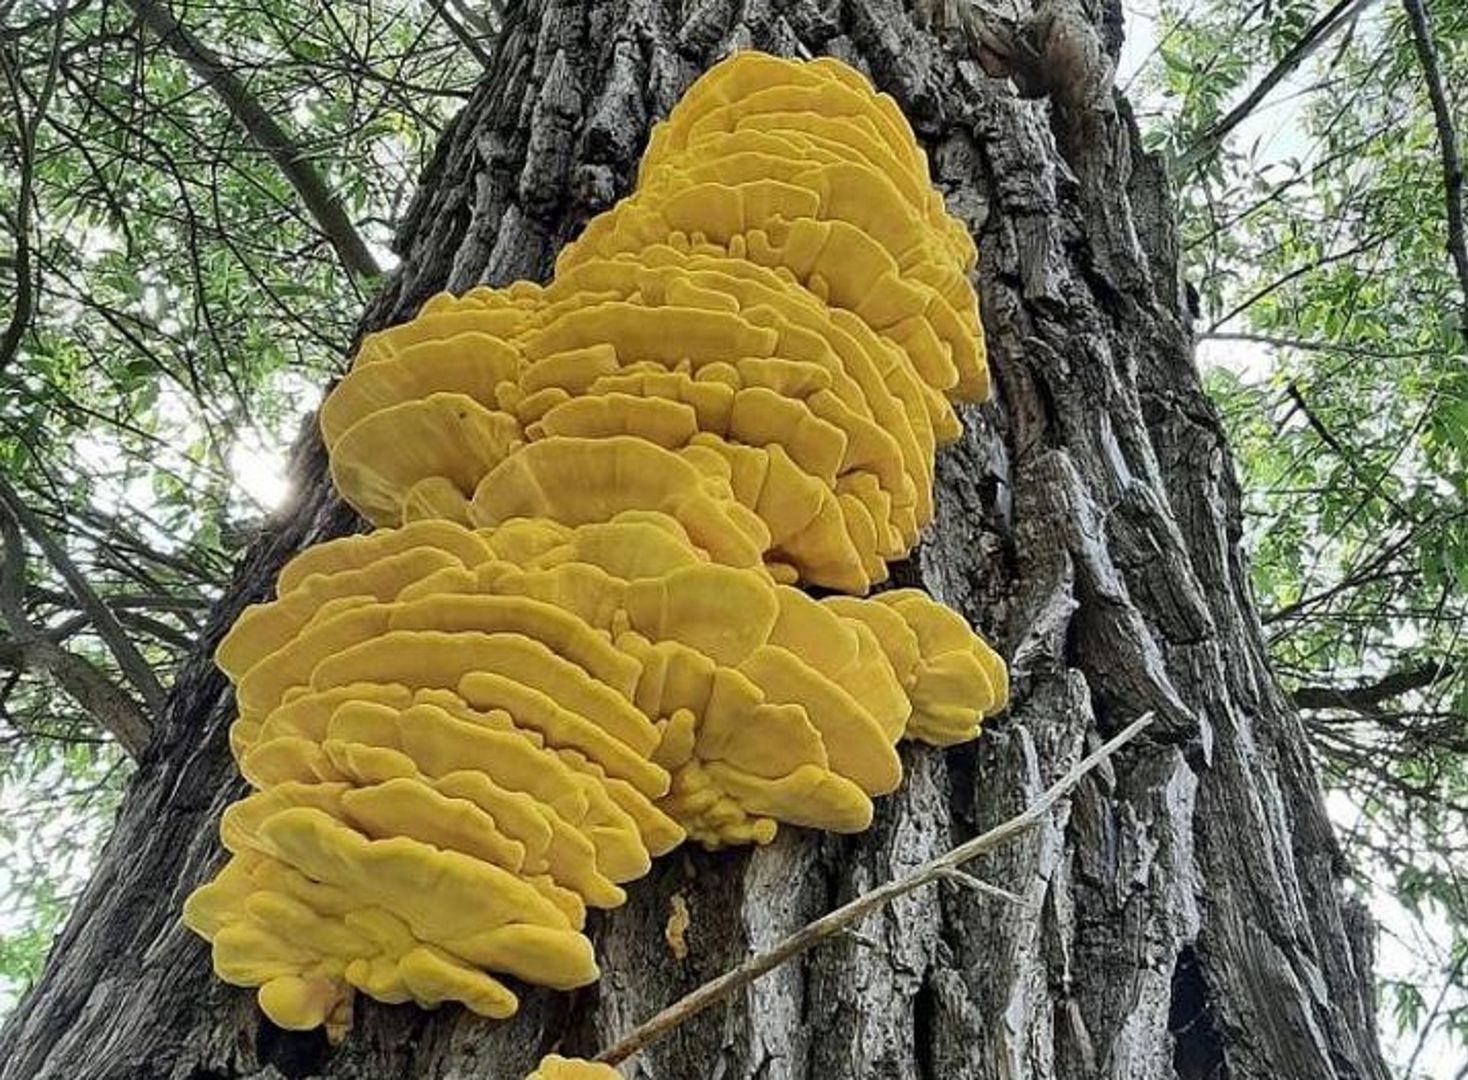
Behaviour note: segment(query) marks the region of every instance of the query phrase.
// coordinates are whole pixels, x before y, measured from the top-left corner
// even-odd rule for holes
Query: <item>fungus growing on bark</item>
[[[527,1076],[525,1080],[619,1080],[620,1074],[609,1066],[580,1059],[568,1059],[555,1054],[551,1054],[543,1058],[536,1070]]]
[[[1004,665],[959,616],[912,589],[860,597],[911,549],[932,514],[934,451],[959,431],[951,403],[987,393],[967,231],[945,215],[913,136],[894,104],[834,60],[803,65],[742,53],[713,69],[654,132],[638,188],[561,254],[555,280],[432,298],[413,321],[368,337],[319,418],[338,490],[381,529],[308,548],[282,569],[275,600],[247,609],[216,650],[240,707],[230,746],[255,792],[229,809],[220,826],[230,862],[185,904],[185,922],[211,941],[220,977],[257,990],[264,1012],[281,1026],[345,1032],[353,992],[428,1007],[453,1000],[491,1018],[511,1015],[517,998],[495,975],[564,990],[598,977],[585,926],[587,908],[616,908],[655,858],[690,838],[710,848],[772,841],[781,823],[853,833],[870,825],[874,799],[900,784],[899,739],[946,745],[971,738],[1008,697]],[[611,1070],[551,1056],[535,1077],[608,1076]],[[857,594],[814,600],[801,584]]]
[[[983,399],[988,385],[975,295],[967,277],[976,257],[971,241],[931,188],[923,155],[896,105],[833,60],[805,65],[743,53],[709,72],[654,131],[635,193],[596,219],[560,254],[553,281],[432,299],[416,320],[368,337],[350,373],[322,406],[321,425],[339,490],[371,521],[390,526],[435,515],[484,526],[525,513],[576,525],[628,507],[663,508],[730,543],[709,553],[736,566],[764,559],[782,578],[858,594],[886,578],[886,561],[906,556],[930,516],[933,448],[959,434],[951,401]]]

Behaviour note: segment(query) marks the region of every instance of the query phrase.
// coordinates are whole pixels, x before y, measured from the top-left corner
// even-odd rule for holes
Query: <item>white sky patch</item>
[[[283,439],[259,429],[248,429],[240,432],[228,455],[228,470],[244,501],[251,503],[256,511],[272,512],[282,507],[294,490],[289,471],[289,453],[297,428],[319,404],[325,388],[295,372],[288,371],[275,376],[268,395],[291,405],[278,427],[289,434]]]
[[[315,126],[315,116],[316,108],[321,99],[320,91],[313,90],[306,90],[297,94],[291,109],[292,119],[297,130],[312,130]]]
[[[369,252],[385,275],[397,268],[400,259],[387,243],[390,239],[385,230],[374,230],[366,233],[364,239]],[[380,243],[377,238],[380,232],[383,237]]]
[[[1146,3],[1125,3],[1124,7],[1125,15],[1125,36],[1117,68],[1116,84],[1124,89],[1131,88],[1129,96],[1136,97],[1134,83],[1139,73],[1146,67],[1157,47],[1156,22],[1158,11],[1154,5]]]
[[[238,441],[229,453],[229,466],[232,477],[246,496],[263,510],[272,511],[283,505],[293,489],[288,475],[286,454],[282,449],[263,446],[257,437]]]
[[[1199,341],[1196,351],[1196,361],[1201,370],[1223,369],[1232,373],[1245,382],[1252,383],[1263,381],[1274,367],[1275,350],[1270,346],[1256,342],[1230,339],[1206,339]]]

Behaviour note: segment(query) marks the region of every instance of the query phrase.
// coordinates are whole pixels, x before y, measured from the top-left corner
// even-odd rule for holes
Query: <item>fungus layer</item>
[[[349,502],[379,526],[442,517],[481,527],[526,514],[578,525],[630,508],[667,510],[718,560],[742,567],[763,560],[780,578],[858,594],[886,577],[886,563],[908,554],[931,515],[933,451],[960,431],[951,401],[982,400],[989,388],[976,298],[969,279],[976,255],[966,229],[946,214],[910,128],[892,101],[835,60],[801,64],[744,52],[710,70],[654,130],[634,193],[597,218],[559,255],[553,281],[433,297],[412,322],[369,336],[320,415],[335,482]]]
[[[912,547],[932,513],[934,452],[959,431],[951,402],[983,398],[987,386],[967,230],[947,216],[910,130],[895,105],[838,62],[795,63],[740,53],[703,77],[653,135],[636,190],[561,254],[553,282],[432,298],[413,321],[369,337],[319,415],[338,490],[380,529],[308,548],[280,571],[275,599],[246,610],[216,650],[239,707],[229,744],[253,792],[225,812],[220,833],[230,861],[185,903],[185,922],[211,941],[220,978],[256,989],[262,1010],[281,1027],[347,1029],[353,992],[430,1008],[449,1000],[496,1019],[518,1007],[510,980],[568,990],[597,979],[586,913],[618,906],[655,858],[690,838],[709,848],[771,841],[782,824],[857,833],[901,780],[900,739],[947,745],[970,739],[1008,697],[1005,666],[959,616],[914,589],[860,596]],[[608,1076],[608,1071],[549,1057],[536,1077]],[[801,584],[852,594],[812,598]]]

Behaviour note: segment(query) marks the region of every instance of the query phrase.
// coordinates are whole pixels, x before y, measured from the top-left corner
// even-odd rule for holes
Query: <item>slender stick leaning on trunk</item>
[[[872,889],[793,933],[764,953],[758,954],[725,974],[707,982],[641,1024],[593,1059],[611,1065],[619,1064],[671,1032],[683,1022],[856,923],[897,898],[933,882],[951,878],[961,865],[1040,825],[1057,802],[1070,792],[1083,778],[1133,740],[1154,718],[1154,712],[1144,713],[1098,749],[1089,754],[1019,814],[919,867],[909,874]]]

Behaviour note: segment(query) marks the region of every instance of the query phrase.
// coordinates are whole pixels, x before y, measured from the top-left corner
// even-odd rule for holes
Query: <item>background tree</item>
[[[1402,1029],[1401,1066],[1426,1065],[1424,1038],[1435,1029],[1453,1034],[1461,1057],[1468,1034],[1468,894],[1464,888],[1462,816],[1468,803],[1468,644],[1463,637],[1468,564],[1465,455],[1468,451],[1468,274],[1462,227],[1462,163],[1456,145],[1468,72],[1468,9],[1457,3],[1416,0],[1370,3],[1204,3],[1160,7],[1154,58],[1140,78],[1158,108],[1149,141],[1168,156],[1181,194],[1185,272],[1198,293],[1200,340],[1217,361],[1208,381],[1240,458],[1254,583],[1275,665],[1303,716],[1344,830],[1343,848],[1387,918],[1388,1027]]]
[[[211,823],[241,789],[223,742],[231,704],[206,652],[245,601],[261,598],[288,553],[355,524],[328,491],[319,443],[308,429],[295,450],[296,499],[263,530],[173,684],[100,863],[42,976],[0,1035],[3,1076],[517,1075],[552,1042],[584,1050],[837,902],[1012,814],[1098,738],[1148,709],[1159,716],[1148,737],[1080,788],[1063,814],[974,868],[983,877],[1023,895],[1022,906],[950,882],[905,900],[685,1028],[644,1058],[650,1074],[971,1076],[1186,1075],[1384,1076],[1374,1039],[1369,926],[1340,895],[1341,863],[1293,708],[1275,689],[1239,549],[1239,497],[1219,424],[1195,376],[1166,176],[1140,149],[1127,104],[1110,91],[1121,11],[1043,0],[1014,24],[970,8],[920,17],[886,0],[692,5],[551,0],[510,10],[486,71],[440,144],[395,235],[400,265],[374,296],[363,329],[405,318],[435,290],[546,275],[556,247],[626,187],[649,125],[717,55],[742,44],[786,54],[832,52],[862,66],[900,102],[929,149],[937,180],[980,241],[982,294],[999,400],[966,416],[967,435],[940,460],[940,514],[931,540],[898,577],[925,584],[981,625],[1013,661],[1015,707],[972,748],[907,754],[908,781],[862,838],[787,834],[767,850],[667,858],[594,933],[608,977],[580,996],[529,993],[515,1022],[494,1027],[465,1014],[366,1005],[343,1047],[261,1025],[247,996],[211,979],[202,946],[176,923],[177,903],[219,860]],[[687,958],[671,954],[661,933],[676,895],[690,912]]]

